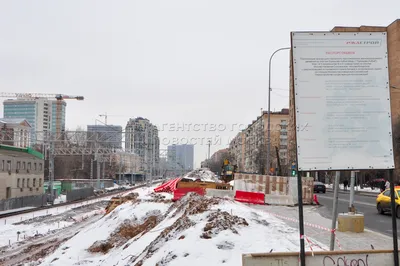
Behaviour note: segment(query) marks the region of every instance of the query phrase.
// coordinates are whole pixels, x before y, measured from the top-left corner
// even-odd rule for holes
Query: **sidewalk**
[[[336,236],[337,240],[335,244],[335,250],[369,250],[373,248],[381,250],[384,249],[393,249],[393,245],[392,238],[388,236],[372,231],[365,229],[363,233],[342,232],[336,231]],[[315,240],[324,245],[327,250],[329,250],[330,242],[330,234],[331,220],[323,217],[318,213],[317,206],[304,206],[305,236]],[[251,205],[251,207],[260,210],[273,214],[284,221],[289,227],[298,228],[298,208],[296,207],[275,206],[265,205]]]

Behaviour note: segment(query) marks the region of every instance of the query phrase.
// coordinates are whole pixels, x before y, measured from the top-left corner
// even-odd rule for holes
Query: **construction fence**
[[[298,194],[297,177],[274,176],[253,174],[248,174],[236,173],[234,180],[235,184],[234,187],[235,191],[241,191],[263,193],[265,196],[265,203],[268,204],[291,205],[296,205],[298,202]],[[302,177],[303,204],[313,204],[313,184],[314,180],[313,177]]]
[[[46,194],[42,194],[40,195],[36,195],[20,197],[1,200],[0,201],[0,211],[5,211],[19,208],[32,207],[41,207],[46,205],[47,203],[47,196]]]
[[[94,188],[92,187],[86,187],[88,188],[84,188],[72,190],[67,192],[66,195],[66,201],[68,202],[85,199],[90,197],[94,196]]]

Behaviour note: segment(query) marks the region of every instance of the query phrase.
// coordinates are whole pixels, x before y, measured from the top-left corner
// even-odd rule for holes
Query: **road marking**
[[[358,201],[354,201],[355,204],[359,204],[369,206],[376,207],[376,204],[369,203]],[[320,198],[329,199],[333,200],[333,197],[323,196],[319,195],[316,197]],[[347,202],[348,204],[349,200],[343,199],[341,199],[339,198],[338,200],[342,202]]]

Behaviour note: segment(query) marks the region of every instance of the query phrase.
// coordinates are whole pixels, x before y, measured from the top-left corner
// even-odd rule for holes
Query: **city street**
[[[391,236],[392,232],[391,215],[389,214],[382,215],[378,214],[376,207],[376,197],[370,196],[358,195],[356,194],[354,198],[354,204],[358,212],[364,213],[365,219],[365,228],[379,232],[386,235]],[[331,219],[332,215],[333,203],[333,192],[327,191],[326,194],[316,194],[320,203],[324,207],[318,208],[321,215],[327,218]],[[348,211],[349,201],[350,196],[348,192],[344,193],[339,193],[338,212],[341,213]],[[397,227],[399,231],[400,219],[397,219]]]

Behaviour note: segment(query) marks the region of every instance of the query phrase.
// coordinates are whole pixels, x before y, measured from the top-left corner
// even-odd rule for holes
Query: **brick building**
[[[336,26],[330,31],[335,32],[387,32],[388,54],[389,76],[391,88],[391,100],[392,122],[393,125],[399,122],[400,118],[400,20],[399,18],[386,27],[378,26],[366,26],[354,27]],[[290,84],[289,109],[290,109],[288,138],[289,148],[289,160],[295,160],[296,157],[295,152],[295,136],[294,131],[295,127],[294,122],[294,89],[292,77],[292,61],[290,57]],[[395,160],[396,168],[399,168],[399,154],[395,154]]]

